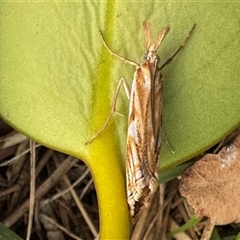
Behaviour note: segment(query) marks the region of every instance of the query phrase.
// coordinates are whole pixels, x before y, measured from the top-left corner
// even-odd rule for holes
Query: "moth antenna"
[[[149,49],[151,42],[151,36],[150,38],[151,33],[150,28],[150,24],[145,21],[143,23],[143,28],[145,40],[147,49]]]
[[[155,50],[157,50],[163,40],[168,33],[170,29],[170,27],[168,26],[166,27],[159,32],[157,38],[157,40],[155,44],[156,48]]]

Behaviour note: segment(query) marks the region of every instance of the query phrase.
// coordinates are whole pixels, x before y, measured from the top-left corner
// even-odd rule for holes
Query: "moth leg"
[[[193,24],[193,25],[190,31],[189,32],[188,36],[187,36],[182,44],[175,52],[171,57],[167,59],[165,63],[162,63],[164,64],[160,67],[160,71],[161,70],[166,66],[170,64],[175,58],[180,51],[182,50],[192,34],[194,29],[195,29],[196,24]]]
[[[102,33],[100,30],[100,34],[102,39],[103,44],[107,50],[108,50],[110,54],[118,58],[124,62],[125,63],[127,63],[133,65],[137,67],[139,66],[139,64],[131,60],[121,56],[118,54],[114,52],[110,49],[106,43],[106,41],[105,41]]]
[[[116,110],[116,106],[117,100],[121,86],[123,85],[124,87],[124,89],[128,99],[130,98],[130,90],[128,85],[127,84],[126,79],[125,81],[124,77],[121,77],[118,84],[115,92],[114,95],[113,101],[112,101],[110,113],[102,126],[90,139],[85,142],[85,145],[89,144],[89,143],[97,137],[107,126],[111,118],[114,113],[118,113],[119,115],[124,116]]]
[[[161,133],[164,139],[166,144],[172,153],[173,154],[174,154],[174,150],[169,141],[168,140],[168,139],[164,131],[163,130],[162,128],[162,133]]]

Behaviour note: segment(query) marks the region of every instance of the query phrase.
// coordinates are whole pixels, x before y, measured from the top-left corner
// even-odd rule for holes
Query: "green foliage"
[[[197,225],[201,220],[202,219],[199,219],[194,216],[192,216],[186,223],[177,229],[169,233],[168,234],[169,237],[171,237],[178,233],[184,232],[185,231]]]
[[[6,227],[1,223],[0,224],[0,240],[24,240],[21,238],[8,228]]]

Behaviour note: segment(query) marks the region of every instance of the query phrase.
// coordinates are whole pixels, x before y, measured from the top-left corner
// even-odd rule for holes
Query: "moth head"
[[[146,61],[150,61],[148,62],[154,63],[156,60],[158,64],[159,62],[160,64],[160,58],[157,54],[156,56],[156,52],[154,51],[148,51],[148,52],[143,55],[142,54],[141,61],[145,62]]]
[[[155,42],[151,42],[151,37],[150,24],[146,22],[144,22],[143,25],[144,34],[146,43],[146,45],[148,52],[146,56],[146,60],[153,62],[156,60],[158,60],[157,57],[156,53],[163,40],[168,33],[170,29],[170,27],[168,26],[164,28],[158,33],[157,38]]]

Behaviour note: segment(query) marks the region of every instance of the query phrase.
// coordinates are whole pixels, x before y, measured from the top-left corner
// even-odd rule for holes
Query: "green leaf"
[[[237,240],[239,240],[240,238],[240,233],[238,233],[236,239]]]
[[[108,44],[117,53],[138,62],[141,56],[146,50],[141,25],[144,20],[150,21],[154,35],[165,26],[170,24],[171,30],[160,48],[159,53],[163,63],[181,45],[193,24],[197,24],[195,31],[190,40],[174,62],[163,70],[165,80],[164,93],[163,128],[176,154],[172,154],[163,142],[160,165],[162,170],[175,166],[200,153],[220,140],[240,124],[239,50],[240,46],[239,35],[239,3],[215,2],[169,2],[157,1],[135,2],[107,1],[103,2],[10,2],[0,3],[1,22],[0,69],[0,114],[3,119],[16,129],[40,143],[52,148],[75,156],[84,160],[89,167],[93,176],[98,195],[101,220],[101,238],[127,239],[129,235],[129,221],[126,201],[124,160],[127,128],[128,102],[122,90],[118,100],[117,108],[125,117],[114,115],[105,131],[88,146],[83,145],[102,125],[108,116],[113,95],[119,79],[123,75],[130,84],[135,69],[112,57],[103,46],[99,33],[100,28]]]
[[[175,230],[168,233],[168,236],[174,236],[175,234],[183,232],[197,225],[197,224],[202,220],[197,218],[193,215],[185,224]]]
[[[10,229],[6,227],[1,223],[0,224],[0,240],[24,240],[17,235]]]
[[[216,228],[216,226],[213,230],[210,240],[221,240],[221,239]]]

